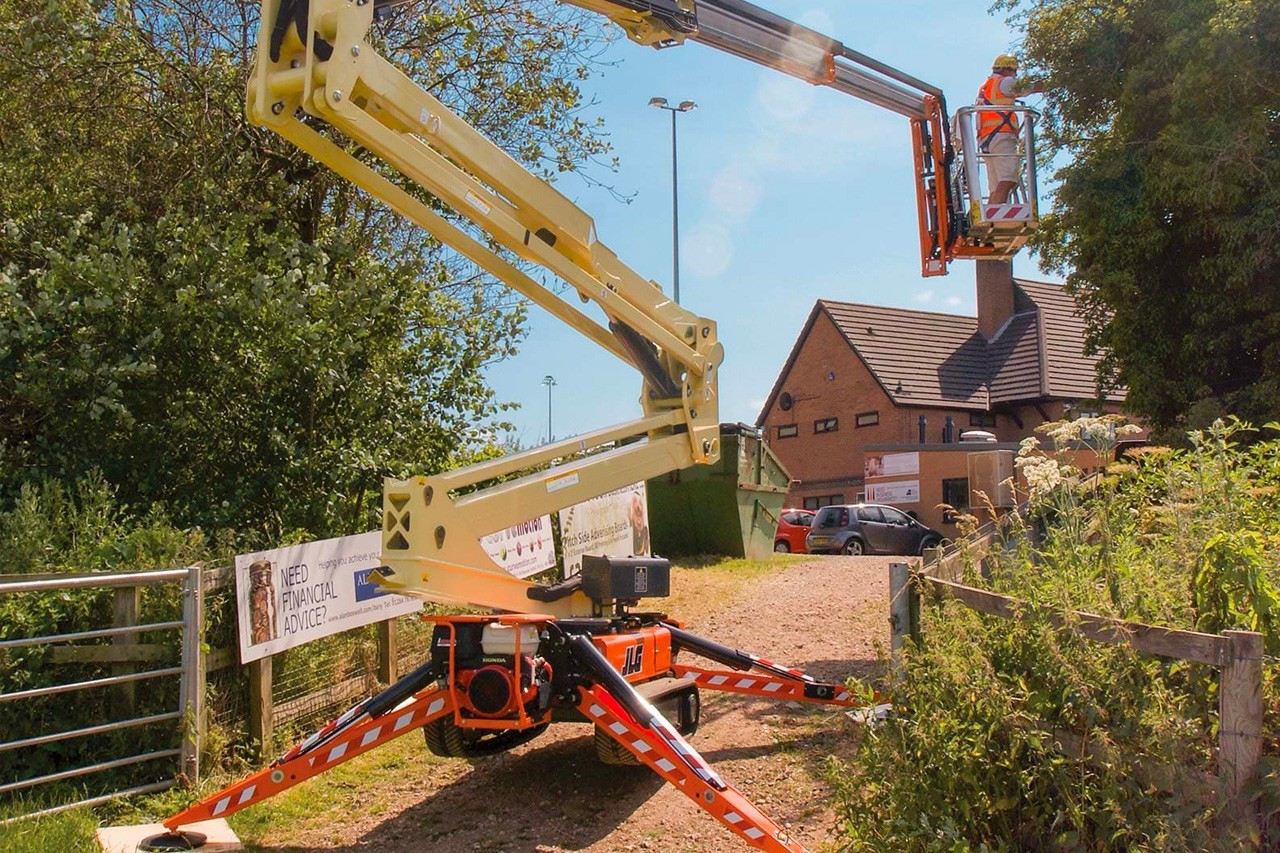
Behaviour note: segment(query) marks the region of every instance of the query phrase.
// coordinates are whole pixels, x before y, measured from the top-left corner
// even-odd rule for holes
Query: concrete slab
[[[147,838],[167,831],[163,825],[157,823],[148,825],[107,827],[98,829],[96,835],[98,842],[104,853],[137,853],[138,845]],[[245,850],[243,845],[224,819],[193,823],[182,828],[200,833],[208,837],[205,845],[197,849],[204,853],[228,853]]]

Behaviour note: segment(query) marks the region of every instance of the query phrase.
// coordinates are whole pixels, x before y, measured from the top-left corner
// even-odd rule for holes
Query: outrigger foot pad
[[[203,847],[208,837],[200,832],[186,831],[163,833],[149,837],[140,842],[137,849],[140,853],[163,853],[163,851],[186,851],[193,850]]]

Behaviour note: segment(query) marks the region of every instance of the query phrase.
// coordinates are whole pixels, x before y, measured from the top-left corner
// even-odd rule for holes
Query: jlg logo
[[[626,649],[624,665],[621,672],[625,676],[641,672],[642,666],[642,660],[644,645],[642,641],[636,645]]]

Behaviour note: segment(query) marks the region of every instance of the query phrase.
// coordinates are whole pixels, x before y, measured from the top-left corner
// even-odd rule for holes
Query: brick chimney
[[[976,277],[977,315],[979,331],[989,342],[1014,313],[1015,300],[1011,261],[987,260],[976,260]]]

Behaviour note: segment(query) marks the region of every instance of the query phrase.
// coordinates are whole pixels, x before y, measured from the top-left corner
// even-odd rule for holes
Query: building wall
[[[899,419],[892,416],[893,403],[853,350],[847,340],[827,315],[820,312],[780,387],[795,400],[790,411],[782,411],[776,398],[762,425],[770,448],[784,462],[794,481],[789,500],[792,505],[802,505],[805,497],[840,495],[843,502],[854,502],[863,471],[862,445],[903,441]],[[855,427],[857,413],[879,411],[879,424],[867,427]],[[815,422],[833,417],[837,419],[836,431],[815,432]],[[794,437],[780,437],[779,427],[796,428]]]
[[[969,480],[969,454],[1004,450],[1016,455],[1017,446],[1012,443],[970,443],[943,445],[884,445],[867,447],[867,452],[875,457],[890,454],[917,453],[919,458],[919,473],[888,476],[872,479],[870,484],[918,483],[918,501],[887,500],[882,502],[914,514],[921,522],[951,538],[958,537],[960,530],[951,514],[940,505],[947,503],[976,517],[979,524],[992,520],[993,516],[980,497],[972,493],[977,484],[966,482],[963,490],[969,498],[963,502],[947,502],[944,487],[946,481]],[[1094,451],[1086,449],[1066,449],[1056,454],[1060,462],[1076,467],[1085,475],[1091,474],[1110,459],[1102,460]],[[1024,500],[1027,494],[1027,481],[1015,469],[1012,473],[1015,481],[1016,500]],[[986,493],[994,501],[996,497],[992,490]],[[1050,448],[1042,442],[1047,453]]]
[[[819,312],[780,388],[792,396],[792,408],[784,412],[776,398],[761,427],[767,443],[785,465],[794,481],[787,505],[804,507],[807,501],[854,503],[864,496],[865,448],[869,445],[920,445],[920,416],[926,418],[924,444],[943,444],[947,417],[953,418],[952,441],[958,443],[961,433],[975,428],[992,432],[1000,442],[1015,443],[1034,433],[1036,426],[1065,417],[1063,401],[1016,406],[1013,410],[1021,425],[1005,410],[994,413],[895,404],[826,313]],[[944,467],[921,474],[921,506],[901,506],[941,522],[941,481],[953,477],[966,477],[967,468],[960,453],[961,462],[937,462]],[[835,417],[835,430],[817,431],[816,423]],[[876,414],[876,423],[858,427],[858,415]],[[780,434],[779,427],[795,430],[789,438]],[[1108,406],[1107,411],[1119,411],[1117,406]]]
[[[956,525],[948,520],[939,505],[944,502],[943,483],[949,479],[967,479],[968,451],[962,450],[960,445],[914,445],[886,445],[870,452],[874,457],[916,455],[919,461],[918,471],[914,472],[870,478],[866,486],[874,492],[870,497],[877,502],[888,503],[914,515],[923,523],[953,538],[957,532]],[[917,487],[918,500],[895,499],[873,494],[878,486],[905,485],[909,483]],[[993,445],[977,445],[984,450]],[[961,507],[969,501],[957,502]]]

